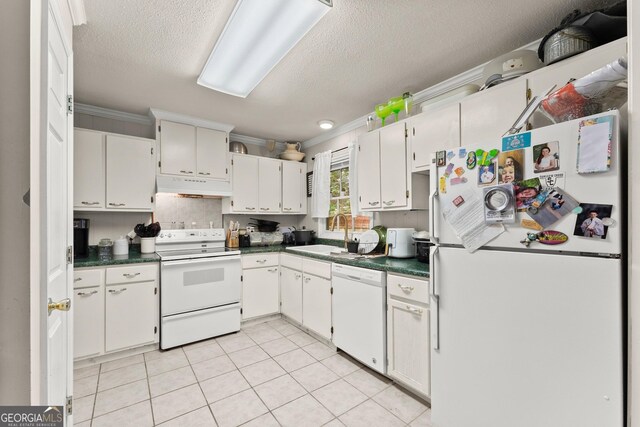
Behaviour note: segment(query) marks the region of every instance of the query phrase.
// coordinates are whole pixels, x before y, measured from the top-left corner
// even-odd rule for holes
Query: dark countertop
[[[89,267],[111,266],[136,263],[157,262],[161,259],[155,253],[147,254],[142,254],[140,251],[140,245],[131,245],[129,249],[129,255],[114,256],[108,259],[99,259],[96,246],[90,246],[89,257],[82,259],[74,259],[74,269]]]
[[[429,264],[425,263],[419,262],[414,258],[408,259],[400,259],[384,257],[357,259],[348,259],[340,257],[298,252],[297,251],[287,250],[288,247],[280,245],[275,245],[271,246],[264,246],[244,248],[239,248],[242,254],[268,253],[271,252],[285,252],[293,255],[304,256],[316,259],[338,263],[357,267],[421,277],[430,277]],[[342,241],[332,241],[323,239],[320,244],[330,244],[338,247],[342,247]]]

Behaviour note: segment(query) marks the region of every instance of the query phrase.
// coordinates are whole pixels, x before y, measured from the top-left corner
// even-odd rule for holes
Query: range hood
[[[156,175],[157,193],[174,193],[195,195],[210,196],[228,197],[232,195],[231,186],[230,182],[208,179],[176,176],[164,175]]]

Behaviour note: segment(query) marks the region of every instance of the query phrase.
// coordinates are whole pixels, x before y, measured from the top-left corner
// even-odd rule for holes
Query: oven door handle
[[[228,255],[230,256],[207,257],[191,259],[184,260],[166,261],[162,262],[161,265],[163,267],[169,267],[185,265],[189,265],[207,263],[213,263],[233,261],[237,260],[241,260],[241,255]]]

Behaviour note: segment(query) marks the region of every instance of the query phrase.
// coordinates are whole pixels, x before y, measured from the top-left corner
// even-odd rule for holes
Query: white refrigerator
[[[430,224],[433,243],[431,254],[431,304],[432,422],[434,427],[615,427],[624,425],[623,338],[623,263],[624,207],[621,192],[621,154],[618,112],[608,112],[523,133],[519,139],[488,142],[439,154],[441,167],[434,161],[431,170]],[[497,211],[496,203],[488,203],[489,212],[485,214],[485,194],[502,181],[512,185],[508,163],[517,164],[518,191],[539,179],[538,194],[549,191],[541,185],[561,187],[560,193],[550,192],[547,200],[536,209],[535,199],[510,200],[525,211]],[[556,216],[560,219],[543,229],[564,233],[569,239],[554,246],[532,240],[527,246],[520,242],[536,230],[521,227],[521,219],[531,227],[532,214],[546,225]],[[588,230],[592,220],[592,209],[607,225],[604,238],[601,230]],[[472,252],[463,245],[473,246],[478,239],[499,232],[502,226],[505,231]],[[477,226],[478,214],[483,225],[486,217],[515,222],[506,224],[492,223],[486,231]],[[602,150],[607,131],[602,123],[609,123],[609,142],[605,160]],[[476,152],[476,166],[472,169],[469,153]],[[554,232],[550,243],[564,240]],[[577,207],[566,213],[577,202],[581,203],[582,213]],[[462,219],[455,212],[464,207]],[[494,161],[493,169],[482,169]]]

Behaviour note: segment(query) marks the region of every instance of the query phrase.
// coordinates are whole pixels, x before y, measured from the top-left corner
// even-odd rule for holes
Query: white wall
[[[0,55],[3,59],[2,85],[0,91],[0,204],[0,223],[4,227],[0,244],[0,405],[30,404],[30,361],[29,356],[30,336],[29,291],[30,285],[29,262],[29,209],[22,201],[22,196],[29,188],[30,179],[29,118],[29,1],[21,0],[3,1],[3,8],[0,14]]]

